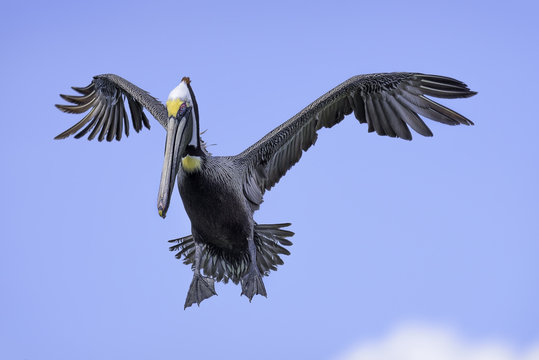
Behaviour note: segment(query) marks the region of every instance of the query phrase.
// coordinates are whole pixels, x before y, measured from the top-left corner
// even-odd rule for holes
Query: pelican
[[[467,118],[427,97],[450,98],[464,98],[476,95],[463,82],[449,77],[416,73],[395,72],[354,76],[326,93],[241,153],[234,156],[211,156],[201,138],[199,110],[189,77],[183,77],[178,86],[171,91],[165,105],[130,82],[114,74],[96,75],[87,87],[71,87],[78,95],[59,95],[71,105],[55,105],[63,112],[79,114],[89,112],[75,125],[54,138],[63,139],[71,135],[78,139],[89,133],[88,140],[121,140],[123,132],[128,137],[131,122],[136,132],[150,125],[144,108],[166,129],[165,153],[157,201],[158,214],[165,218],[176,179],[185,210],[191,222],[191,235],[172,240],[170,250],[177,252],[176,257],[192,267],[193,276],[183,309],[216,295],[214,281],[241,283],[242,294],[250,300],[256,295],[268,296],[262,278],[284,263],[280,256],[290,254],[286,247],[292,245],[289,239],[294,233],[285,229],[291,223],[269,224],[256,224],[253,215],[262,203],[265,191],[271,189],[316,141],[318,129],[332,127],[353,112],[359,123],[367,123],[369,133],[412,140],[411,129],[423,136],[433,136],[432,132],[419,115],[447,125],[474,125]],[[130,122],[126,103],[129,107]]]

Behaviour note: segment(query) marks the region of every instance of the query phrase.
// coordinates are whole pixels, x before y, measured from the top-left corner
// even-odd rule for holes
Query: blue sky
[[[382,336],[400,322],[414,320],[451,327],[472,341],[495,337],[524,349],[539,340],[539,226],[537,86],[539,82],[536,7],[532,2],[407,1],[349,2],[155,2],[53,1],[4,4],[0,24],[2,57],[0,97],[4,114],[0,142],[2,163],[0,257],[0,358],[10,359],[223,358],[335,358],[357,342]],[[78,120],[53,108],[59,93],[70,93],[70,86],[86,86],[94,74],[118,73],[163,100],[183,76],[190,76],[199,103],[201,127],[214,155],[237,154],[335,85],[358,73],[412,71],[453,76],[480,93],[471,99],[441,101],[476,122],[476,127],[451,127],[428,122],[435,135],[427,139],[414,136],[413,142],[377,137],[352,117],[330,130],[321,130],[318,142],[270,193],[255,218],[260,223],[293,222],[294,244],[284,266],[265,280],[269,298],[256,297],[250,305],[236,285],[217,285],[218,296],[183,312],[183,302],[193,273],[168,251],[167,240],[190,233],[190,225],[176,191],[165,221],[155,209],[166,133],[153,120],[152,129],[111,144],[76,140],[52,141],[53,137]]]

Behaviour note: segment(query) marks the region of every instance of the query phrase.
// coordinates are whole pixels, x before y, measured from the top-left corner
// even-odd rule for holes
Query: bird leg
[[[200,265],[202,254],[202,245],[195,240],[194,274],[189,289],[185,303],[184,308],[185,309],[195,303],[199,306],[202,301],[212,296],[217,294],[214,287],[214,279],[210,277],[202,276],[200,272]]]
[[[267,295],[261,274],[258,268],[256,256],[256,246],[254,240],[254,232],[248,240],[248,249],[250,257],[250,263],[249,268],[246,274],[242,277],[241,281],[242,291],[241,295],[245,295],[251,303],[252,298],[257,294],[267,297]]]

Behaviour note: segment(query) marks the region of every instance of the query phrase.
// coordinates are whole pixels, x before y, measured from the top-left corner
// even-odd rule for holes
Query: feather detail
[[[166,129],[167,114],[165,106],[146,92],[119,76],[111,74],[94,76],[92,83],[85,87],[71,87],[82,96],[65,95],[61,94],[61,98],[75,105],[55,105],[61,111],[78,114],[91,110],[84,118],[72,127],[55,137],[55,139],[62,139],[77,133],[76,138],[80,138],[90,131],[89,140],[94,139],[99,133],[98,140],[112,141],[114,138],[119,141],[124,131],[127,137],[129,133],[129,120],[123,101],[127,99],[134,128],[137,133],[144,127],[150,129],[150,123],[144,112],[145,107]],[[77,132],[87,124],[84,130]]]
[[[292,242],[285,238],[295,235],[290,231],[281,228],[291,226],[290,222],[281,224],[267,224],[261,225],[255,224],[254,229],[254,239],[257,251],[257,265],[261,273],[267,276],[270,271],[277,271],[277,266],[285,264],[279,255],[288,255],[291,253],[283,246],[291,246]],[[237,285],[248,268],[250,260],[245,254],[239,255],[234,255],[229,253],[225,250],[211,245],[211,244],[202,243],[201,268],[206,276],[211,277],[217,281],[222,281],[226,283],[230,280]],[[178,239],[169,240],[169,243],[174,243],[168,250],[176,252],[175,257],[180,260],[183,256],[183,263],[194,266],[194,250],[195,244],[193,236],[189,235]]]
[[[273,130],[238,156],[245,165],[244,193],[249,200],[260,198],[254,187],[256,183],[261,197],[266,190],[271,189],[288,170],[301,159],[302,153],[315,143],[318,130],[324,127],[329,128],[339,123],[347,115],[353,112],[359,123],[367,123],[367,131],[380,135],[412,140],[412,135],[409,128],[424,136],[433,136],[431,131],[419,115],[445,124],[454,125],[460,124],[473,125],[471,121],[458,113],[426,97],[425,95],[446,98],[464,98],[476,95],[463,82],[448,77],[416,73],[381,73],[353,77],[322,96],[293,117]],[[254,173],[251,169],[263,169]]]

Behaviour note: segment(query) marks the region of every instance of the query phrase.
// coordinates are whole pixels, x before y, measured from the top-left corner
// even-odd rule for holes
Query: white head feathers
[[[174,100],[178,99],[184,102],[186,102],[191,106],[193,105],[193,101],[192,101],[188,86],[187,86],[185,78],[183,78],[179,85],[171,91],[168,97],[168,100]]]

